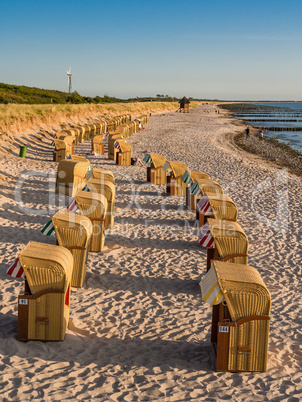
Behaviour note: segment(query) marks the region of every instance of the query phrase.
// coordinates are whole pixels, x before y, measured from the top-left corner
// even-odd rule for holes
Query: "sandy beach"
[[[147,152],[160,154],[171,160],[185,162],[191,170],[203,171],[223,186],[224,191],[234,200],[238,208],[238,221],[249,239],[249,264],[258,269],[271,294],[272,302],[268,370],[263,373],[232,373],[215,371],[214,350],[210,340],[211,307],[202,301],[199,283],[206,270],[206,250],[199,245],[195,213],[186,210],[183,198],[166,196],[165,187],[156,187],[146,182],[146,166],[118,166],[105,155],[98,157],[90,157],[91,143],[86,142],[76,147],[75,152],[89,159],[93,167],[103,167],[113,172],[116,179],[116,211],[114,228],[106,233],[105,250],[101,253],[90,253],[86,278],[82,289],[72,289],[70,321],[64,342],[20,342],[16,339],[17,327],[17,296],[23,289],[23,280],[9,277],[5,271],[29,240],[55,244],[55,236],[42,236],[41,230],[55,212],[67,204],[67,200],[54,196],[56,162],[52,162],[51,134],[56,127],[49,128],[49,134],[38,130],[20,135],[20,143],[28,144],[26,159],[18,158],[18,146],[12,149],[13,153],[1,153],[0,196],[1,269],[0,354],[0,399],[4,401],[42,400],[47,401],[83,400],[110,401],[215,401],[225,400],[248,401],[299,401],[302,397],[302,352],[301,285],[302,269],[301,232],[302,200],[301,178],[257,154],[251,154],[239,148],[231,139],[244,128],[224,111],[217,114],[215,105],[199,106],[188,113],[170,112],[151,116],[145,130],[129,137],[134,155],[142,159]]]

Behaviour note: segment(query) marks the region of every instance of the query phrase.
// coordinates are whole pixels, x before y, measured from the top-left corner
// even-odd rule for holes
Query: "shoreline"
[[[245,129],[248,124],[244,121],[239,119],[235,119],[233,113],[223,108],[224,113],[229,117],[236,126],[242,126],[242,131],[233,135],[231,141],[236,146],[248,153],[262,157],[266,162],[270,162],[275,166],[281,168],[287,167],[291,173],[301,177],[302,175],[302,154],[289,146],[280,142],[276,139],[271,137],[264,137],[260,142],[258,135],[259,130],[257,128],[251,127],[250,132],[250,139],[245,139]],[[217,107],[219,107],[218,103]]]

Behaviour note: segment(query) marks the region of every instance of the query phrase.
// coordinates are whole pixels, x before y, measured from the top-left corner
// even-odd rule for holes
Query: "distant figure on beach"
[[[259,140],[263,140],[264,133],[263,130],[260,130],[259,135]]]
[[[246,139],[249,139],[250,137],[250,130],[248,126],[245,131],[246,135]]]

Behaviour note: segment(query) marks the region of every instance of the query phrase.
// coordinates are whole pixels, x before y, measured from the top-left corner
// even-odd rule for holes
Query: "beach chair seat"
[[[80,211],[81,215],[87,216],[91,220],[92,226],[92,234],[89,252],[100,252],[103,250],[105,239],[105,221],[107,209],[107,200],[105,196],[101,194],[95,192],[87,191],[80,191],[76,194],[75,199]]]
[[[60,341],[64,340],[69,318],[70,306],[70,290],[73,267],[73,258],[71,252],[64,247],[30,241],[19,254],[19,260],[25,275],[25,282],[24,293],[18,296],[18,316],[17,339],[27,341],[31,340],[46,341]]]
[[[66,157],[69,157],[74,154],[74,143],[75,137],[72,135],[67,135],[66,137],[65,135],[64,141],[66,144]]]
[[[266,371],[267,367],[271,298],[268,290],[258,272],[255,268],[247,265],[230,263],[218,261],[213,261],[210,269],[201,281],[202,299],[213,306],[211,333],[211,341],[215,344],[216,358],[216,370],[222,371],[241,372]]]
[[[55,193],[65,194],[70,197],[74,197],[77,191],[81,190],[85,186],[86,182],[86,176],[87,172],[90,168],[90,162],[80,161],[73,159],[66,159],[59,162],[57,172]]]
[[[90,191],[95,192],[102,194],[106,197],[107,201],[107,208],[105,222],[105,229],[111,229],[113,228],[114,218],[114,214],[115,192],[115,186],[111,181],[107,181],[99,179],[91,179],[87,182],[87,186]]]
[[[71,253],[74,261],[71,282],[71,287],[82,287],[85,278],[87,267],[88,252],[89,250],[92,233],[92,224],[89,218],[69,211],[66,208],[57,212],[52,218],[53,226],[55,230],[57,241],[59,245],[68,249]]]

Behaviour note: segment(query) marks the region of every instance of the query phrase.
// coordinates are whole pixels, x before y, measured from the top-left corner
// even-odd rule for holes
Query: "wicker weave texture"
[[[73,255],[74,263],[73,272],[71,282],[71,286],[76,287],[81,287],[85,278],[87,266],[87,258],[92,232],[92,224],[89,218],[81,215],[63,210],[64,211],[59,211],[53,216],[52,220],[59,245],[68,248]]]
[[[94,192],[81,191],[76,194],[75,198],[80,210],[81,214],[88,217],[92,223],[92,236],[91,240],[90,251],[95,252],[99,252],[103,250],[105,239],[105,222],[106,214],[108,206],[107,200],[105,196]]]
[[[87,185],[90,191],[95,192],[102,194],[106,197],[107,201],[107,209],[105,221],[105,229],[111,229],[113,228],[114,220],[114,214],[115,192],[115,185],[109,181],[102,181],[98,179],[90,179],[87,183]]]
[[[64,160],[59,163],[57,172],[56,187],[56,193],[59,193],[74,197],[77,192],[83,188],[86,182],[85,178],[87,170],[90,165],[89,162],[80,161],[70,159],[72,160]]]
[[[102,181],[108,181],[114,184],[115,184],[115,181],[113,173],[111,171],[99,168],[93,168],[93,177],[94,179],[98,179]]]

